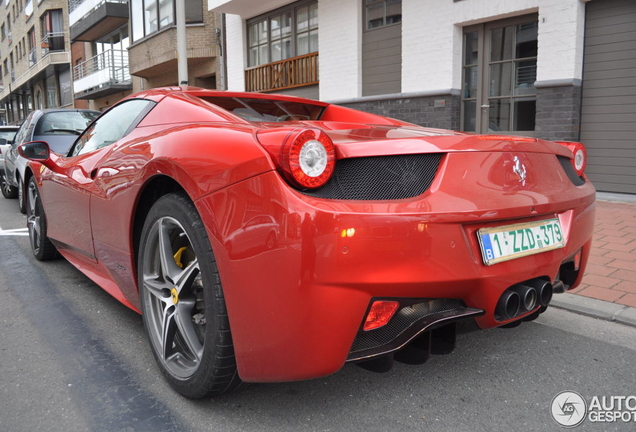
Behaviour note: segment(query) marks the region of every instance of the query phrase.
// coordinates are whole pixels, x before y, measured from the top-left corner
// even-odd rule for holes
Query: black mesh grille
[[[351,349],[351,353],[369,350],[378,348],[388,344],[395,339],[412,325],[421,320],[432,315],[462,309],[464,306],[463,301],[451,299],[436,299],[413,304],[405,307],[399,310],[388,324],[375,330],[367,331],[361,331],[356,338]]]
[[[329,182],[320,189],[302,192],[308,195],[320,198],[350,200],[390,200],[410,198],[417,196],[425,192],[430,186],[436,174],[442,154],[415,154],[411,155],[403,155],[342,159],[337,162],[335,171]]]
[[[586,182],[584,178],[577,175],[575,170],[570,161],[570,158],[562,156],[557,156],[558,159],[565,172],[569,178],[575,186],[581,186]]]

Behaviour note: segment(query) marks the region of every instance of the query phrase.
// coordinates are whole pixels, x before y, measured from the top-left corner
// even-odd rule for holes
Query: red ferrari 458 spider
[[[214,91],[185,87],[156,89],[130,96],[106,111],[83,132],[65,156],[54,154],[43,141],[21,145],[20,154],[31,160],[28,172],[28,225],[33,254],[42,261],[61,255],[126,306],[141,312],[152,350],[163,373],[178,392],[192,398],[222,394],[241,382],[270,382],[309,379],[334,373],[351,361],[376,370],[388,370],[394,360],[421,364],[431,355],[451,352],[458,330],[512,326],[540,315],[553,296],[579,285],[590,252],[595,210],[595,189],[585,176],[586,150],[580,143],[557,143],[524,137],[470,134],[427,128],[331,104],[285,96]]]

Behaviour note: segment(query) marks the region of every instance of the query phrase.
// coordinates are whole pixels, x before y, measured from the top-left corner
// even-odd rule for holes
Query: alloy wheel
[[[34,182],[30,182],[28,188],[27,197],[28,201],[27,210],[27,224],[29,232],[29,236],[33,252],[37,254],[41,246],[41,233],[42,229],[41,220],[41,216],[39,212],[40,207],[37,205],[39,199],[37,187]]]
[[[148,233],[148,245],[144,250],[142,257],[142,285],[147,294],[145,308],[149,334],[159,359],[173,376],[183,379],[190,377],[197,370],[203,355],[205,335],[205,306],[202,278],[198,261],[191,243],[182,225],[173,217],[162,217],[155,222]]]

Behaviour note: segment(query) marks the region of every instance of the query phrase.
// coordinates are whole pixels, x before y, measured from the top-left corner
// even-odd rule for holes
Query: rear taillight
[[[335,148],[333,143],[326,133],[321,130],[312,128],[292,131],[286,138],[281,150],[280,160],[282,169],[288,181],[300,188],[307,189],[319,188],[328,182],[335,168]]]
[[[558,141],[557,143],[562,145],[568,148],[572,153],[571,163],[579,177],[583,176],[587,165],[587,152],[585,147],[582,143],[578,142],[568,142]]]

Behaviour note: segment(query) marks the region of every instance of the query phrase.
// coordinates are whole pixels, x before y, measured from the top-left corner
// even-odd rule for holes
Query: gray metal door
[[[596,0],[586,4],[586,26],[582,101],[581,140],[588,148],[589,159],[587,172],[597,189],[601,191],[636,194],[636,0]]]

